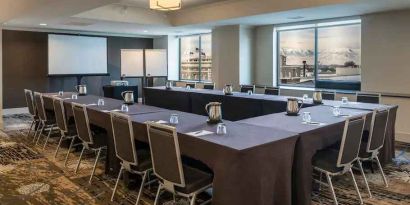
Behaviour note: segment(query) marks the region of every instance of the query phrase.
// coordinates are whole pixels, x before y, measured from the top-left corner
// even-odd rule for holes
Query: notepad
[[[159,120],[154,123],[165,124],[169,122],[163,120]]]
[[[322,126],[327,124],[328,123],[314,122],[302,122],[302,124],[310,125],[317,126]]]
[[[98,104],[92,103],[90,104],[86,104],[86,106],[96,106]]]
[[[197,131],[186,133],[188,135],[195,136],[195,137],[207,135],[215,133],[210,131],[204,130],[199,130],[201,131]]]

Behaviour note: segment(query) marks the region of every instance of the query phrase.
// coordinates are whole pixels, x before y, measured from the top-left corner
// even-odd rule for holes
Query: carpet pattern
[[[78,174],[74,174],[75,166],[80,152],[74,152],[70,155],[67,167],[63,165],[64,159],[67,149],[63,147],[55,160],[54,153],[57,144],[58,136],[52,137],[47,146],[43,151],[44,138],[40,139],[39,146],[35,146],[32,142],[33,137],[26,137],[31,118],[26,114],[10,115],[3,117],[4,126],[0,131],[0,205],[51,204],[111,204],[115,205],[122,204],[135,204],[137,194],[135,186],[127,186],[123,183],[120,183],[114,202],[109,202],[116,178],[103,174],[104,163],[102,159],[98,165],[92,185],[87,184],[95,157],[94,153],[86,154],[82,163]],[[386,204],[399,205],[410,204],[410,144],[397,143],[396,160],[384,169],[389,181],[389,188],[384,187],[379,171],[376,169],[373,174],[368,170],[366,174],[374,197],[369,199],[360,173],[355,174],[365,204],[388,205]],[[334,178],[334,184],[339,204],[359,204],[349,175]],[[330,193],[326,187],[322,187],[321,191],[312,193],[313,197],[312,204],[333,204]],[[152,204],[157,187],[155,183],[145,189],[140,205]],[[174,203],[172,194],[164,193],[161,197],[161,204],[188,204],[186,200],[178,197]]]

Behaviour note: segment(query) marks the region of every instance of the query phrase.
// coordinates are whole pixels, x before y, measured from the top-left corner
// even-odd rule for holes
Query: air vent
[[[63,23],[63,25],[72,26],[88,26],[93,25],[93,23],[83,22],[65,22],[67,23]]]

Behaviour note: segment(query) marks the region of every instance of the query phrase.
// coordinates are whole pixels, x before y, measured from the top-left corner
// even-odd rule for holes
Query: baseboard
[[[3,109],[2,114],[2,115],[6,115],[19,114],[28,113],[28,109],[27,107],[24,107],[20,108],[15,108]]]
[[[395,137],[396,141],[404,142],[409,143],[410,143],[410,133],[396,132],[396,136]]]

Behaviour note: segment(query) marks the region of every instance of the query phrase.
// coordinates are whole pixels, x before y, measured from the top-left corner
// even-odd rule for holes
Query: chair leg
[[[51,125],[50,129],[46,138],[45,142],[43,146],[43,150],[44,150],[47,144],[50,137],[52,131],[54,127],[54,125]]]
[[[335,205],[339,205],[338,204],[336,196],[333,185],[331,179],[330,175],[327,173],[325,173],[326,175],[327,180],[329,185],[330,191],[331,191],[334,202]]]
[[[382,175],[383,180],[386,187],[388,187],[388,183],[383,170],[380,162],[378,156],[376,156],[376,161]]]
[[[367,190],[369,195],[369,198],[372,198],[372,196],[369,186],[368,182],[363,169],[362,164],[360,160],[357,160],[358,166],[359,164],[360,171],[364,180],[366,187]]]
[[[157,205],[158,203],[159,198],[162,187],[162,184],[159,184],[159,185],[156,196],[154,201],[154,205]]]
[[[351,167],[349,171],[353,181],[354,185],[354,186],[359,197],[360,203],[361,204],[363,204],[363,202],[360,192],[358,188],[358,186],[355,179],[352,169],[351,170]]]
[[[75,171],[75,173],[77,173],[81,162],[81,159],[85,149],[85,146],[83,146],[82,150],[79,157],[77,165]]]
[[[35,129],[34,127],[35,131],[33,138],[33,141],[32,142],[34,143],[36,139],[37,135],[41,128],[41,126],[42,126],[40,121],[37,121],[36,124]],[[38,122],[38,126],[37,124]]]
[[[196,198],[197,194],[194,194],[191,199],[190,204],[190,205],[194,205],[195,203]]]
[[[64,167],[66,167],[68,159],[70,153],[74,142],[76,137],[73,137],[71,141],[66,155],[64,163]]]
[[[54,159],[56,159],[58,152],[62,142],[65,137],[64,133],[62,131],[60,139],[58,144],[54,155]]]
[[[28,131],[27,136],[28,137],[29,137],[32,129],[35,122],[35,120],[33,120]]]
[[[143,191],[144,185],[147,178],[148,171],[145,171],[142,177],[142,179],[140,187],[138,194],[137,199],[135,204],[138,205],[138,204],[140,200],[141,195]]]
[[[111,202],[113,202],[116,190],[117,190],[117,187],[122,174],[123,168],[124,170],[123,166],[121,166],[117,179],[115,184],[111,198]]]
[[[45,125],[43,124],[41,129],[38,135],[35,145],[37,146],[40,138],[45,128]]]
[[[97,164],[102,150],[102,149],[101,147],[98,151],[94,165],[94,167],[93,167],[89,181],[89,185],[90,184],[92,183],[92,179],[94,175]]]

